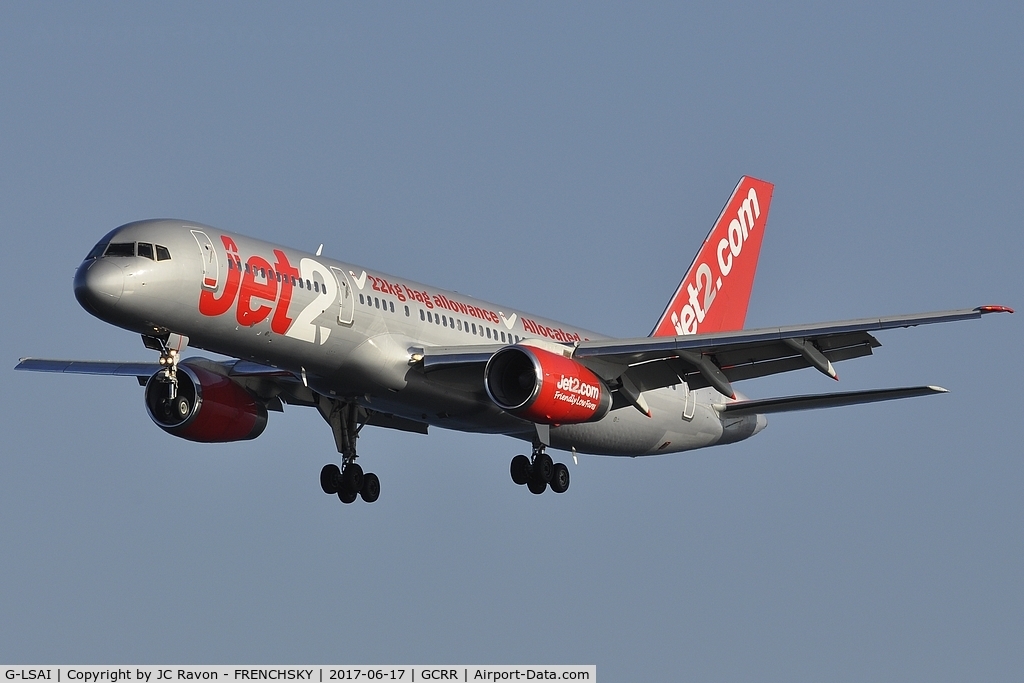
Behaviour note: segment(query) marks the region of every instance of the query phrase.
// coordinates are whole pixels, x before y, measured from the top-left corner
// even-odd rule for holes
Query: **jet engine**
[[[171,383],[163,370],[149,378],[145,391],[145,400],[148,413],[155,423],[166,432],[188,440],[205,443],[226,442],[254,439],[262,433],[267,423],[267,408],[242,387],[226,377],[186,362],[177,366],[177,390],[171,399]]]
[[[570,424],[596,421],[607,415],[612,402],[610,392],[604,383],[590,370],[573,359],[545,350],[524,345],[513,345],[499,350],[489,360],[485,368],[484,382],[487,393],[494,403],[507,412],[536,423],[555,424]]]

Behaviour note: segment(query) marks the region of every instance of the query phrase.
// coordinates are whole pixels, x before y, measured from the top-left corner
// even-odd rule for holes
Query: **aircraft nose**
[[[120,267],[105,259],[96,259],[82,264],[76,272],[74,283],[74,290],[76,298],[85,309],[96,315],[116,305],[123,292],[124,286],[124,272]]]

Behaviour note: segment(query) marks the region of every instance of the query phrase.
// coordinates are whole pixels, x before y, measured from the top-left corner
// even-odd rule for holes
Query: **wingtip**
[[[939,386],[931,385],[928,388],[934,392],[937,393],[949,393],[949,390]]]
[[[984,305],[976,308],[976,310],[983,314],[988,313],[999,313],[1004,312],[1012,314],[1015,313],[1013,309],[1007,306],[997,305]]]

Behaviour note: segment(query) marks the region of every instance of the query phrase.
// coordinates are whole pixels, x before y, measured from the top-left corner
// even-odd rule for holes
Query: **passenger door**
[[[338,323],[344,325],[350,325],[353,323],[354,309],[354,293],[352,285],[348,275],[341,269],[332,266],[331,270],[334,274],[339,286],[340,298],[340,306],[338,314]]]
[[[209,290],[216,290],[219,283],[219,261],[215,252],[213,244],[207,234],[200,230],[192,229],[191,233],[196,240],[202,255],[203,270],[202,287]]]

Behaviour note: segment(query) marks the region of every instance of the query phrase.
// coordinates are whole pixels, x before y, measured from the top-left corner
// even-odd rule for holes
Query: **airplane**
[[[749,330],[743,326],[775,185],[744,175],[732,193],[649,337],[618,339],[511,308],[324,257],[280,246],[190,221],[163,219],[135,221],[111,230],[89,252],[74,276],[74,296],[96,318],[141,335],[145,347],[160,354],[157,362],[104,362],[22,358],[18,370],[137,377],[148,414],[160,429],[177,437],[206,444],[254,439],[266,429],[269,411],[283,411],[285,405],[315,407],[331,427],[340,459],[320,470],[321,489],[347,503],[378,500],[380,479],[357,463],[356,439],[366,425],[426,434],[430,426],[469,432],[504,434],[531,443],[531,455],[515,455],[510,462],[511,479],[536,494],[567,491],[571,479],[567,465],[554,462],[547,449],[586,454],[636,457],[674,453],[744,440],[764,430],[770,413],[842,406],[944,393],[940,386],[923,386],[753,399],[734,390],[735,382],[811,367],[838,381],[833,363],[869,355],[879,346],[873,331],[971,319],[1012,309],[1000,306]],[[232,358],[228,362],[181,355],[188,345]]]

